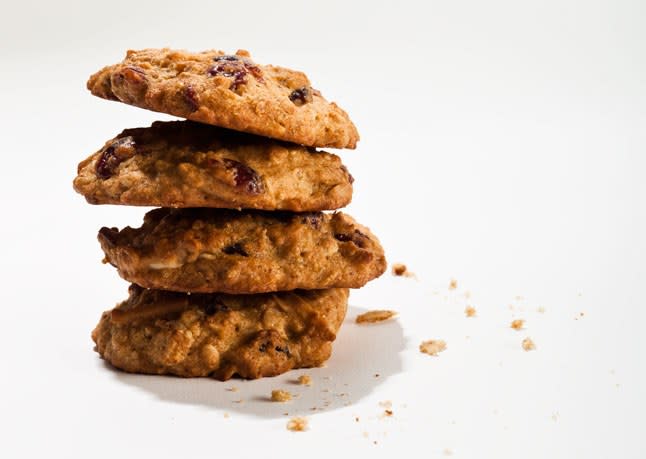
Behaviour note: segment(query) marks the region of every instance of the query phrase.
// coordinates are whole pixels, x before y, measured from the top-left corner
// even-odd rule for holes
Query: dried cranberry
[[[235,243],[230,245],[223,248],[222,250],[225,254],[230,255],[236,254],[241,256],[248,257],[249,255],[244,249],[242,245],[239,243]]]
[[[119,164],[125,160],[130,158],[136,154],[136,144],[132,136],[125,136],[127,137],[118,138],[109,145],[104,147],[96,164],[96,176],[104,180],[112,176]]]
[[[250,194],[259,194],[264,192],[264,187],[261,178],[255,170],[240,162],[229,159],[224,159],[223,161],[226,168],[234,172],[235,185]]]
[[[197,93],[193,87],[193,86],[189,84],[185,87],[184,92],[184,99],[191,112],[197,111],[199,107],[199,103]]]
[[[365,248],[366,244],[366,240],[369,240],[369,237],[360,231],[356,229],[352,234],[342,233],[338,233],[333,236],[337,239],[342,242],[351,242],[360,248]]]
[[[313,100],[313,89],[307,86],[304,87],[293,90],[289,96],[289,99],[297,106],[301,106],[307,103],[311,103]]]
[[[284,353],[288,358],[291,356],[291,353],[288,347],[286,345],[284,348],[280,346],[275,346],[275,350],[278,352]]]
[[[206,72],[211,76],[222,76],[234,79],[229,88],[235,92],[241,85],[247,84],[247,74],[250,73],[259,81],[263,83],[262,72],[260,68],[248,59],[242,59],[232,55],[216,56],[213,60],[218,63],[210,67]]]
[[[303,223],[307,223],[309,224],[316,229],[319,229],[323,215],[323,214],[319,212],[317,213],[308,213],[304,215],[303,214],[302,221]]]
[[[350,173],[347,168],[343,165],[341,167],[342,171],[346,173],[348,177],[350,184],[353,184],[355,179],[354,178]]]

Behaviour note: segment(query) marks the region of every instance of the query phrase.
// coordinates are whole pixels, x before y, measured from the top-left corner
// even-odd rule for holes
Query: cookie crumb
[[[305,375],[300,375],[297,380],[299,384],[309,386],[311,385],[312,381],[310,376],[303,374]]]
[[[453,290],[457,289],[457,280],[453,279],[451,279],[449,285],[449,290]]]
[[[292,395],[288,392],[283,390],[272,390],[271,396],[271,400],[274,402],[286,402],[291,400],[292,399]]]
[[[389,409],[392,407],[392,403],[390,400],[387,400],[379,402],[379,405],[384,408]]]
[[[393,415],[393,411],[389,409],[387,409],[384,411],[384,415],[387,417],[391,417]]]
[[[230,417],[229,413],[225,412],[223,415],[224,418],[228,418]]]
[[[543,314],[541,313],[545,313],[545,308],[541,306],[537,308],[537,312]]]
[[[379,373],[375,373],[374,376],[375,378],[379,378],[380,376],[380,374]]]
[[[402,263],[395,263],[392,267],[392,274],[395,276],[414,277],[414,274],[408,270],[406,265]]]
[[[237,392],[238,390],[238,388],[234,386],[230,387],[225,389],[228,391],[231,392]]]
[[[467,306],[465,309],[465,313],[466,317],[475,317],[476,315],[476,310],[475,308],[471,306]]]
[[[385,321],[397,315],[396,311],[388,310],[373,310],[365,313],[361,314],[356,317],[356,323],[360,324],[365,323],[375,323]]]
[[[516,319],[511,322],[510,327],[515,330],[520,330],[524,328],[524,323],[526,322],[522,319]]]
[[[356,423],[360,422],[360,418],[358,416],[356,417],[355,418],[355,422],[358,422]]]
[[[447,348],[446,342],[442,340],[428,340],[422,342],[419,347],[420,352],[428,354],[432,356],[436,356]]]
[[[526,337],[522,342],[522,347],[525,351],[529,351],[537,349],[536,348],[535,343],[530,339],[532,338]]]
[[[308,419],[301,417],[294,417],[288,421],[287,425],[287,429],[293,432],[302,432],[308,430]]]

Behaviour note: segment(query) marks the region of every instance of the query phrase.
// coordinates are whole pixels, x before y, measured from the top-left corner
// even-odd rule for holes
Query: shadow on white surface
[[[378,324],[355,325],[355,316],[367,310],[351,306],[335,342],[332,356],[323,368],[294,370],[279,376],[254,380],[234,379],[224,382],[206,378],[187,379],[174,377],[130,374],[119,371],[106,363],[105,368],[109,369],[119,381],[149,393],[163,401],[190,405],[264,418],[275,418],[299,415],[313,415],[319,412],[327,412],[352,405],[368,395],[388,378],[402,371],[401,351],[406,347],[402,328],[397,319]],[[292,394],[292,400],[286,403],[272,402],[270,396],[273,389],[286,390]],[[296,379],[303,374],[309,375],[313,381],[310,386],[300,385]]]

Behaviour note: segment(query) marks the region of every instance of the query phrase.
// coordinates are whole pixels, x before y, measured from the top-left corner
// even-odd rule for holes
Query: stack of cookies
[[[101,228],[98,238],[106,259],[130,285],[129,298],[104,314],[92,335],[98,353],[115,367],[131,372],[188,376],[209,376],[224,380],[236,375],[248,379],[276,375],[294,368],[319,366],[330,356],[332,344],[346,313],[349,288],[358,288],[384,272],[386,263],[382,247],[369,230],[341,212],[322,213],[343,207],[351,201],[353,178],[336,155],[314,149],[318,147],[354,148],[359,135],[345,112],[322,97],[302,72],[254,63],[245,50],[230,56],[217,50],[198,53],[152,49],[128,52],[123,62],[100,70],[89,79],[88,87],[95,96],[181,117],[184,121],[156,122],[149,128],[126,129],[79,165],[74,187],[89,203],[159,207],[146,214],[141,228]]]

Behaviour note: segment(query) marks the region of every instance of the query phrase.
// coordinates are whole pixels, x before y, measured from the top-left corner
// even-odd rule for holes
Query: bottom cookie
[[[129,290],[129,298],[110,311],[104,312],[92,335],[98,353],[114,366],[127,372],[157,374],[169,374],[186,377],[210,376],[220,380],[227,380],[235,375],[250,379],[281,374],[291,369],[319,366],[330,357],[333,342],[347,310],[348,289],[300,290],[286,292],[246,295],[208,294],[189,294],[145,289],[132,283]]]

